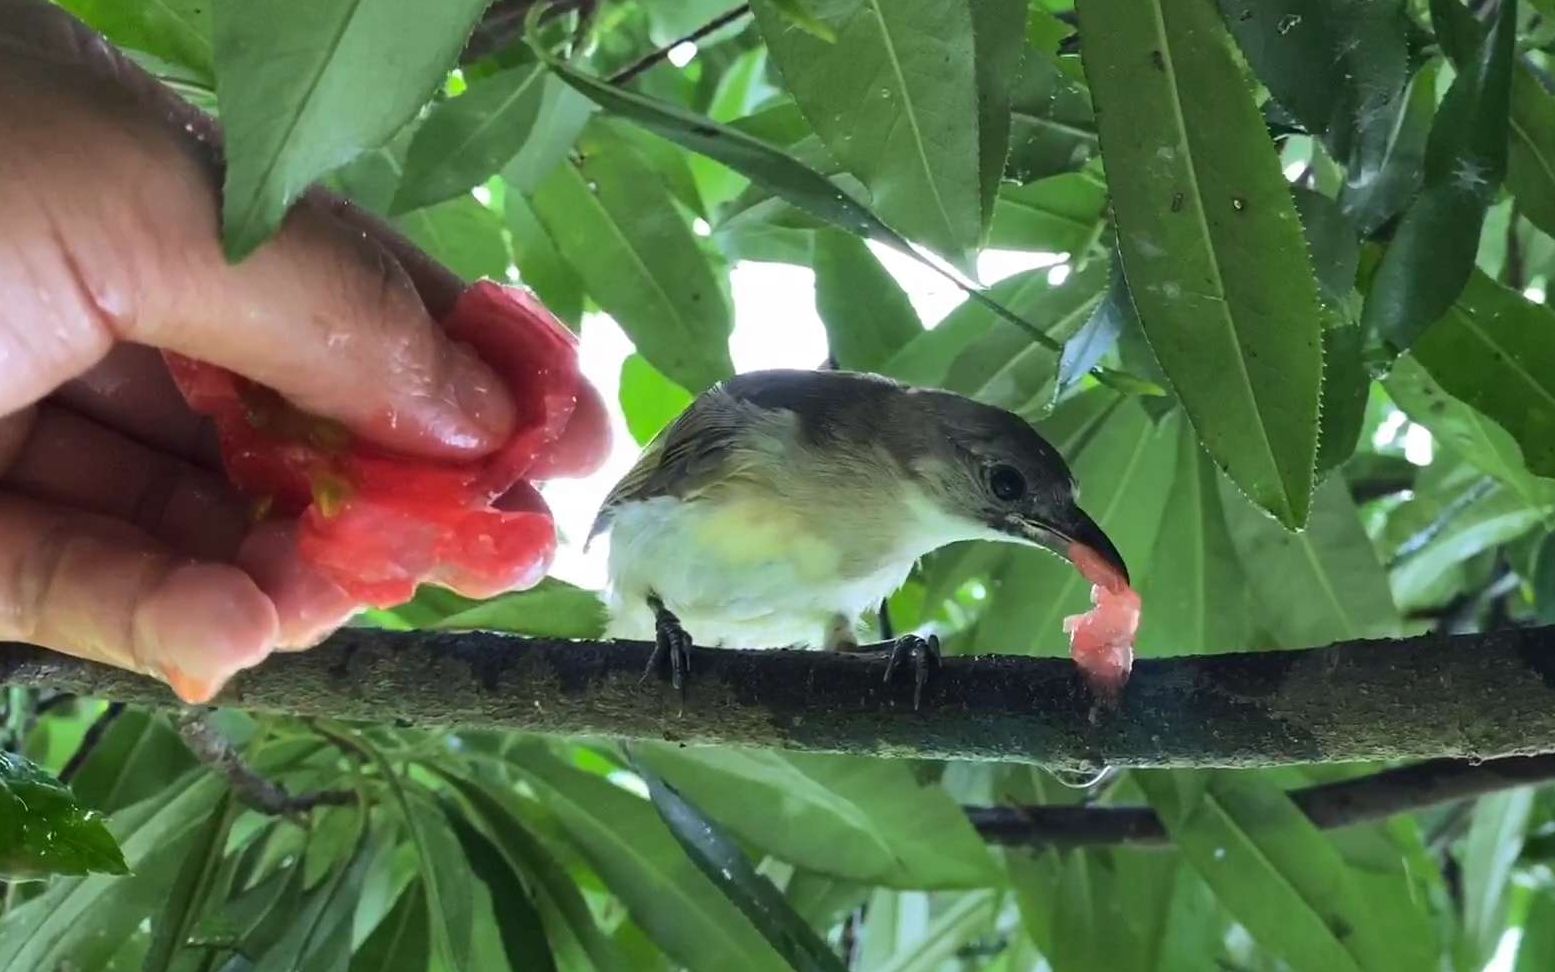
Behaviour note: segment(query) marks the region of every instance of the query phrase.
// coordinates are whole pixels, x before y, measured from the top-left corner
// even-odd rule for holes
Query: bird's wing
[[[755,406],[720,389],[714,389],[700,398],[648,444],[638,461],[605,498],[589,533],[590,539],[607,527],[613,514],[622,504],[662,496],[688,497],[696,494],[728,472],[743,433],[751,428],[750,418],[745,412]]]

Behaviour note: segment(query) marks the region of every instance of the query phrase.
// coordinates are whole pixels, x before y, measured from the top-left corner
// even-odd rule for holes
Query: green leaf
[[[1177,441],[1177,463],[1150,563],[1171,563],[1171,569],[1151,571],[1140,585],[1141,600],[1149,609],[1142,612],[1137,648],[1142,657],[1248,650],[1254,637],[1252,598],[1227,525],[1218,474],[1180,414],[1175,412],[1168,422]]]
[[[1143,585],[1156,565],[1147,557],[1154,549],[1178,452],[1176,434],[1155,424],[1135,399],[1120,399],[1108,392],[1087,391],[1060,408],[1038,428],[1068,460],[1080,485],[1080,504],[1114,541],[1130,568],[1134,584]],[[1001,567],[991,576],[989,601],[972,634],[971,653],[1014,653],[1051,656],[1068,654],[1068,643],[1062,628],[1063,617],[1088,610],[1090,586],[1070,564],[1046,551],[1010,547]],[[1100,418],[1072,425],[1071,416],[1101,406]]]
[[[68,787],[18,754],[0,751],[0,880],[29,881],[55,874],[124,874],[128,870],[119,847],[98,813],[84,808]]]
[[[1495,951],[1506,929],[1511,874],[1521,852],[1533,805],[1534,790],[1525,787],[1479,798],[1475,803],[1473,821],[1461,850],[1463,917],[1455,955],[1460,972],[1479,972]]]
[[[511,791],[476,782],[440,766],[439,771],[471,808],[472,818],[480,824],[513,871],[525,875],[544,919],[549,937],[565,967],[575,967],[567,963],[574,957],[602,972],[618,972],[625,969],[625,961],[616,944],[601,932],[580,892],[577,881],[525,827],[521,804]]]
[[[992,932],[998,902],[994,889],[988,888],[959,895],[932,918],[919,934],[900,942],[897,949],[870,967],[881,972],[934,972],[943,968],[974,941]],[[872,921],[866,931],[866,938],[871,937],[875,927]]]
[[[692,394],[667,378],[639,354],[631,354],[623,362],[619,385],[619,396],[623,414],[630,432],[638,444],[645,445],[694,401]]]
[[[528,590],[513,592],[482,601],[465,598],[443,588],[422,587],[412,601],[393,610],[375,613],[382,626],[398,630],[484,630],[505,632],[538,638],[589,639],[600,637],[604,629],[605,613],[599,594],[548,576]]]
[[[196,764],[195,760],[177,733],[160,713],[128,707],[115,717],[70,781],[71,788],[82,803],[104,813],[110,814],[152,796],[164,793],[167,786]]]
[[[1515,37],[1516,0],[1507,0],[1497,7],[1497,23],[1471,63],[1464,64],[1438,109],[1426,149],[1423,189],[1406,212],[1376,272],[1364,308],[1362,325],[1397,349],[1409,349],[1426,328],[1448,311],[1470,277],[1487,206],[1494,201],[1506,171],[1510,80]],[[1458,0],[1432,0],[1433,17],[1440,32],[1451,35]]]
[[[1223,907],[1263,946],[1298,972],[1324,972],[1390,970],[1405,972],[1430,967],[1434,955],[1420,955],[1422,942],[1393,940],[1370,917],[1367,898],[1356,887],[1341,855],[1277,786],[1256,774],[1145,771],[1134,775],[1187,861],[1211,886]]]
[[[409,841],[414,850],[424,888],[434,959],[449,966],[452,972],[463,972],[470,967],[475,902],[471,874],[458,841],[448,826],[443,815],[424,792],[401,777],[384,754],[356,736],[356,743],[368,754],[387,782],[404,822]]]
[[[224,240],[230,259],[241,259],[272,234],[290,206],[315,180],[388,139],[420,109],[456,58],[486,0],[455,0],[429,9],[414,0],[326,0],[300,5],[274,0],[215,0],[214,41],[217,87],[222,113],[227,164],[223,193]]]
[[[635,751],[638,758],[741,840],[809,870],[863,883],[902,888],[973,888],[989,881],[994,866],[988,851],[943,788],[921,783],[904,762],[853,757],[706,748],[684,750],[666,745],[639,744]]]
[[[1555,232],[1555,99],[1526,60],[1519,58],[1512,69],[1508,107],[1509,144],[1506,160],[1505,184],[1516,198],[1520,212],[1546,233]],[[1470,66],[1486,31],[1466,6],[1452,4],[1433,9],[1433,18],[1440,18],[1438,29],[1445,51],[1459,71]]]
[[[1498,285],[1480,273],[1473,274],[1455,305],[1422,335],[1414,354],[1444,391],[1479,411],[1510,433],[1520,447],[1529,470],[1538,476],[1555,477],[1555,311]]]
[[[186,846],[207,818],[227,784],[209,773],[191,772],[155,796],[113,814],[107,827],[119,844],[130,873],[126,877],[102,875],[55,880],[42,894],[7,912],[0,922],[0,969],[4,972],[35,972],[69,967],[92,968],[100,966],[157,907],[183,859]]]
[[[497,847],[464,818],[455,806],[444,805],[447,822],[456,834],[471,869],[486,886],[494,906],[495,921],[510,969],[552,972],[556,968],[538,912],[517,871],[503,859]]]
[[[1042,344],[1050,341],[1042,329],[1008,310],[987,294],[971,286],[921,254],[841,185],[835,184],[804,161],[732,126],[724,126],[679,108],[627,92],[575,70],[553,58],[547,62],[556,73],[596,103],[689,150],[724,163],[807,214],[843,230],[872,238],[916,259],[955,284],[972,299],[1030,334]],[[791,255],[795,244],[791,239],[776,244],[783,257],[808,266],[808,260],[802,255]],[[1098,378],[1108,380],[1113,376],[1099,371]],[[725,232],[731,224],[726,219],[720,230]]]
[[[734,373],[726,343],[733,324],[728,299],[696,239],[664,187],[631,145],[596,132],[585,136],[583,161],[562,165],[543,181],[532,198],[533,208],[568,262],[578,271],[593,299],[623,327],[641,353],[668,377],[692,391],[700,391]]]
[[[1045,415],[1052,403],[1059,384],[1061,356],[1046,344],[1034,342],[1025,330],[1012,326],[977,303],[969,301],[951,312],[931,334],[945,333],[945,340],[966,329],[981,331],[957,355],[944,357],[949,368],[933,382],[976,399],[1029,416]],[[1053,286],[1048,269],[1040,268],[1011,276],[994,287],[1000,301],[1026,318],[1044,321],[1054,341],[1070,342],[1104,301],[1108,280],[1107,264],[1097,261]],[[908,346],[888,367],[907,370],[903,357],[931,352],[943,344],[926,336]]]
[[[829,348],[838,366],[844,370],[873,372],[925,330],[905,292],[860,238],[833,229],[815,232],[813,257],[816,308],[826,328]]]
[[[538,113],[521,148],[502,170],[502,178],[515,193],[526,195],[533,193],[550,173],[563,163],[595,111],[595,106],[578,91],[559,77],[552,76],[545,79]]]
[[[1480,470],[1508,486],[1530,506],[1541,502],[1543,488],[1539,479],[1530,473],[1518,444],[1500,425],[1446,392],[1427,370],[1410,354],[1397,358],[1383,383],[1388,395],[1411,420],[1425,427],[1443,444]]]
[[[1125,328],[1138,326],[1138,318],[1120,260],[1114,252],[1110,265],[1109,280],[1106,291],[1086,322],[1074,336],[1066,341],[1059,362],[1056,378],[1056,394],[1061,395],[1085,376],[1113,349]]]
[[[520,282],[534,291],[546,307],[571,326],[574,331],[579,330],[584,309],[584,285],[578,274],[561,254],[554,241],[539,220],[528,198],[510,187],[504,198],[505,221],[510,234],[514,263],[518,269]]]
[[[465,196],[412,212],[396,218],[393,222],[412,242],[468,281],[482,278],[504,281],[511,258],[502,231],[502,218],[471,197]]]
[[[1392,108],[1399,100],[1410,69],[1407,32],[1410,25],[1403,0],[1357,3],[1346,0],[1276,0],[1252,3],[1235,0],[1218,0],[1226,23],[1251,65],[1276,99],[1310,132],[1323,137],[1331,155],[1357,177],[1366,179],[1384,159],[1392,131]]]
[[[1544,624],[1555,624],[1555,532],[1546,534],[1535,555],[1530,581],[1533,592],[1533,599],[1539,621]]]
[[[1534,892],[1522,927],[1522,935],[1519,944],[1514,972],[1541,972],[1555,966],[1555,889],[1544,887]]]
[[[773,63],[816,134],[838,160],[868,187],[879,215],[909,238],[918,240],[970,274],[975,250],[983,235],[977,61],[971,7],[967,0],[840,0],[818,14],[838,36],[830,44],[788,24],[770,0],[759,0],[751,5]]]
[[[1449,505],[1443,515],[1410,541],[1393,566],[1391,581],[1396,600],[1406,609],[1424,606],[1432,599],[1433,582],[1476,555],[1513,540],[1555,516],[1555,483],[1545,482],[1540,485],[1535,503],[1513,491],[1484,479],[1489,489],[1467,491],[1459,501]]]
[[[969,5],[972,19],[977,106],[979,175],[981,224],[985,231],[992,222],[996,197],[1004,172],[1011,131],[1012,90],[1022,65],[1028,7],[1027,0],[972,0]]]
[[[1101,134],[1124,268],[1149,342],[1210,455],[1248,495],[1292,530],[1305,524],[1310,507],[1317,442],[1321,366],[1321,317],[1316,286],[1291,197],[1261,116],[1247,91],[1216,12],[1206,0],[1086,0],[1079,5],[1085,67],[1099,110]]]
[[[217,874],[221,866],[229,832],[238,810],[230,793],[223,795],[205,823],[194,836],[182,865],[167,892],[165,906],[152,923],[152,937],[141,972],[167,972],[181,956],[187,959],[192,953],[185,948],[202,910],[210,905]]]
[[[364,809],[360,814],[359,834],[349,855],[325,881],[307,893],[295,917],[275,944],[255,961],[252,972],[298,972],[305,969],[335,970],[347,967],[352,942],[352,918],[366,872],[374,855],[367,825],[367,815]]]
[[[1083,84],[1063,68],[1062,64],[1073,59],[1060,60],[1047,50],[1032,47],[1027,52],[1012,98],[1010,149],[1006,169],[1007,176],[1018,183],[1025,184],[1078,169],[1096,155],[1098,147],[1095,118],[1089,93]]]
[[[691,862],[648,803],[602,778],[564,765],[538,744],[528,743],[520,747],[513,767],[540,792],[580,851],[645,931],[677,962],[698,969],[786,970],[788,966],[730,901]]]
[[[1221,964],[1210,961],[1223,950],[1224,921],[1206,884],[1190,869],[1182,865],[1178,855],[1090,851],[1066,855],[1048,868],[1051,878],[1026,862],[1011,867],[1024,899],[1038,894],[1051,897],[1052,924],[1063,934],[1049,933],[1044,952],[1051,956],[1055,972],[1088,972],[1101,969],[1136,970],[1143,972],[1192,972]]]
[[[1418,190],[1422,180],[1426,147],[1436,109],[1436,83],[1439,62],[1432,61],[1417,71],[1398,100],[1395,110],[1385,115],[1390,137],[1380,161],[1373,167],[1359,168],[1349,171],[1339,196],[1340,206],[1368,236],[1383,226],[1407,206]]]
[[[794,910],[769,879],[758,872],[735,841],[652,772],[639,766],[636,770],[644,780],[655,808],[677,841],[708,878],[724,892],[791,967],[802,972],[845,972],[845,966]]]
[[[1278,646],[1288,648],[1325,645],[1337,641],[1397,635],[1400,621],[1386,578],[1341,476],[1331,477],[1315,492],[1311,522],[1300,534],[1287,531],[1255,509],[1226,482],[1221,482],[1223,503],[1244,575],[1260,603],[1258,625],[1272,634]]]
[[[1096,174],[1088,169],[1078,172],[1068,172],[1018,186],[1003,186],[999,192],[988,242],[991,247],[1039,252],[1068,253],[1081,256],[1087,245],[1097,238],[1106,216],[1106,185]]]
[[[525,144],[540,113],[548,70],[536,59],[475,80],[461,95],[437,103],[418,128],[407,152],[403,176],[391,209],[400,213],[454,198],[486,180],[511,160]]]
[[[414,881],[400,893],[394,906],[351,957],[350,972],[424,972],[427,968],[431,952],[430,935],[425,894],[419,881]]]
[[[207,0],[150,0],[140,3],[126,3],[121,0],[60,0],[59,4],[116,45],[145,52],[194,71],[202,79],[213,78],[211,3]]]

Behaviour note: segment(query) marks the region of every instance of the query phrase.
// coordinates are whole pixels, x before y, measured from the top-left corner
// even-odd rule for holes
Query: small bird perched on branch
[[[861,617],[903,584],[918,558],[951,542],[980,539],[1042,546],[1073,560],[1082,549],[1127,581],[1127,568],[1113,544],[1076,502],[1076,483],[1062,456],[1025,421],[1011,413],[950,392],[910,387],[880,376],[834,371],[776,370],[741,374],[706,391],[647,446],[641,458],[606,497],[589,536],[610,531],[610,636],[655,641],[651,671],[667,665],[674,686],[682,692],[693,632],[699,644],[739,648],[815,645],[841,651],[890,650],[885,679],[910,659],[915,671],[915,706],[938,651],[937,639],[908,635],[882,645],[859,646],[855,629]]]

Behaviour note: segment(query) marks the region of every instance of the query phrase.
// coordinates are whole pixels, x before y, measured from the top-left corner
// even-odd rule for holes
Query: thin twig
[[[1481,762],[1445,759],[1428,761],[1357,778],[1313,786],[1291,792],[1291,798],[1316,826],[1327,829],[1380,820],[1394,815],[1463,800],[1498,791],[1555,780],[1555,754],[1529,757],[1512,757]],[[1096,845],[1166,847],[1171,840],[1162,821],[1149,807],[1042,806],[968,807],[964,810],[981,836],[996,844],[1071,847]]]
[[[281,785],[265,778],[246,764],[233,746],[212,723],[208,712],[189,710],[178,718],[178,732],[198,761],[226,778],[236,798],[248,808],[270,816],[292,816],[301,814],[319,806],[349,805],[358,802],[355,791],[328,790],[292,796]]]
[[[674,48],[687,43],[694,43],[724,27],[750,12],[749,4],[741,4],[666,46],[656,49],[624,69],[611,76],[608,80],[610,84],[620,86],[629,82],[666,59]]]

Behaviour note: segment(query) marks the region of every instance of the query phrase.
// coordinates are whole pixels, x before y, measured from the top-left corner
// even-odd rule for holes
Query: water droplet
[[[1173,193],[1173,196],[1170,205],[1171,212],[1180,212],[1184,203],[1184,196],[1182,192]]]
[[[1280,18],[1276,26],[1278,33],[1282,35],[1288,34],[1294,28],[1301,23],[1302,19],[1301,15],[1293,13],[1289,13]]]
[[[1233,197],[1231,201],[1233,209],[1239,212],[1244,211],[1246,207],[1246,201],[1241,197]]]
[[[592,193],[597,193],[599,188],[597,182],[593,181],[589,181],[587,184],[587,189]]]

